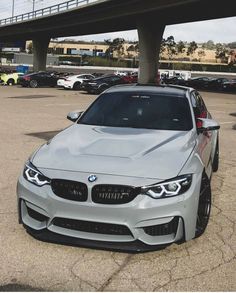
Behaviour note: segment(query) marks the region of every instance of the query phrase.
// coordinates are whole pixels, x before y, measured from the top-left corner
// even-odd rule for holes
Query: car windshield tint
[[[98,98],[89,108],[78,122],[80,124],[116,127],[147,128],[148,129],[175,130],[188,131],[193,127],[189,103],[187,99],[183,97],[169,96],[146,93],[138,93],[140,94],[118,92],[116,93],[105,93]]]

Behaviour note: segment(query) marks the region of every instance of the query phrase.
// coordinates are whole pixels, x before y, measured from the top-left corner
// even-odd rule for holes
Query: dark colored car
[[[232,79],[234,80],[228,80],[228,81],[223,83],[222,86],[223,90],[225,91],[232,92],[236,92],[236,79]]]
[[[115,85],[122,84],[126,83],[123,78],[123,77],[116,75],[107,75],[105,76],[96,78],[91,81],[84,82],[82,86],[83,89],[89,93],[99,94],[103,92],[105,90]]]
[[[186,82],[186,86],[187,86],[197,89],[207,89],[209,85],[209,83],[211,79],[207,77],[195,77],[190,79]]]
[[[24,87],[28,87],[35,88],[42,86],[48,86],[53,87],[57,85],[57,81],[60,77],[60,74],[53,72],[36,72],[38,73],[34,73],[28,74],[23,76],[18,79],[18,84],[19,84]]]
[[[223,87],[224,83],[226,83],[230,81],[226,78],[214,78],[210,80],[208,84],[208,89],[211,90],[215,90],[220,91],[224,89]]]
[[[182,86],[186,85],[186,80],[181,77],[180,77],[174,76],[176,77],[172,77],[166,78],[165,76],[162,80],[165,84],[169,84],[180,85],[184,85]]]
[[[96,77],[97,79],[97,77],[101,77],[104,76],[104,73],[99,72],[95,72],[91,74]]]

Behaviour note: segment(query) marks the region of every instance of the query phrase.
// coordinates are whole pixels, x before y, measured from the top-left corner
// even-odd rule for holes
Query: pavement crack
[[[104,291],[105,288],[109,285],[113,278],[123,270],[134,256],[135,255],[130,254],[132,255],[128,255],[125,259],[124,261],[121,265],[120,264],[118,268],[107,280],[98,290],[99,291]]]

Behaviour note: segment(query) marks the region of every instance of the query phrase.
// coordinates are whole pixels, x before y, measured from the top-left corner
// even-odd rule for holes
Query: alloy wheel
[[[38,86],[38,82],[35,80],[31,80],[30,83],[30,87],[32,88],[36,88]]]

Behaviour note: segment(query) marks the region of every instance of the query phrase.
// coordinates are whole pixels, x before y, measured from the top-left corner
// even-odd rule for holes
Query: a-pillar
[[[139,39],[139,77],[138,81],[140,84],[157,83],[157,78],[159,63],[159,56],[162,38],[164,33],[165,25],[161,24],[158,24],[158,22],[152,19],[148,21],[146,20],[140,22],[137,26]]]
[[[39,37],[33,39],[33,67],[34,71],[45,71],[46,69],[47,54],[49,42],[50,42],[50,37]]]

